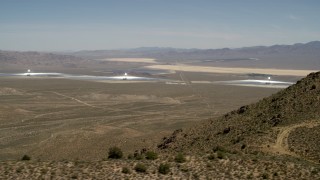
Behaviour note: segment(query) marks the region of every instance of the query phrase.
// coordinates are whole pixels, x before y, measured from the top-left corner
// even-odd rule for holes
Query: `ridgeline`
[[[180,130],[176,130],[170,137],[164,138],[162,143],[158,145],[158,149],[165,152],[183,152],[190,153],[194,152],[203,153],[208,153],[220,147],[230,152],[251,153],[263,152],[267,153],[291,155],[300,158],[308,159],[316,162],[320,162],[320,146],[318,145],[320,141],[320,136],[315,136],[320,124],[320,72],[312,73],[295,84],[269,97],[263,99],[256,103],[241,107],[219,118],[207,120],[189,129]]]

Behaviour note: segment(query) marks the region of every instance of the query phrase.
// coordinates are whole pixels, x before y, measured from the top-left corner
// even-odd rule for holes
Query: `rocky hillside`
[[[320,149],[317,148],[320,141],[320,136],[316,137],[308,134],[308,132],[315,134],[314,128],[319,127],[320,123],[320,72],[310,74],[306,77],[295,84],[267,98],[265,98],[254,104],[241,107],[239,109],[226,114],[222,117],[215,119],[208,120],[192,128],[188,129],[175,131],[170,137],[164,138],[163,142],[157,147],[163,151],[203,152],[209,152],[218,147],[222,147],[232,151],[237,151],[245,153],[264,152],[269,152],[279,154],[283,154],[306,158],[320,162]],[[310,142],[303,146],[297,145],[297,142]],[[294,134],[300,132],[300,136]]]

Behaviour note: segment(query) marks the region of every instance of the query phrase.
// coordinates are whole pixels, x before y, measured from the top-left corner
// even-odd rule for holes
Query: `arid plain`
[[[242,79],[248,78],[247,74],[231,74],[191,72],[177,72],[170,74],[162,74],[160,78],[174,80],[181,83],[152,82],[112,81],[98,81],[74,80],[51,77],[0,77],[0,83],[1,139],[0,160],[10,160],[20,159],[22,155],[26,154],[41,160],[79,159],[86,160],[97,160],[105,158],[108,148],[112,146],[119,146],[126,152],[131,152],[137,149],[152,147],[158,143],[164,136],[168,136],[174,130],[187,127],[192,124],[202,120],[217,117],[229,111],[258,100],[279,91],[279,89],[269,88],[231,86],[215,84],[190,83],[197,81],[212,81]],[[294,81],[299,77],[287,76],[280,76],[276,78]],[[146,65],[137,63],[122,63],[124,67]],[[84,74],[92,73],[90,69],[82,72]],[[114,65],[119,66],[119,62]],[[77,69],[78,73],[82,71]]]

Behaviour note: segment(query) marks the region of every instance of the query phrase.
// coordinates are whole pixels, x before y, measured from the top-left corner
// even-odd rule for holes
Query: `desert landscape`
[[[259,74],[270,74],[274,75],[299,76],[305,76],[312,72],[314,72],[317,70],[298,70],[278,69],[274,69],[262,68],[264,69],[258,68],[238,68],[232,67],[234,68],[218,67],[199,66],[195,66],[180,64],[176,65],[158,65],[146,66],[147,68],[156,69],[170,70],[179,71],[200,72],[215,73],[244,74],[248,74],[252,73]]]
[[[0,180],[11,180],[39,179],[43,180],[78,179],[152,179],[193,180],[212,179],[223,180],[238,179],[320,180],[320,42],[319,13],[320,1],[313,0],[297,1],[258,1],[246,0],[216,1],[128,0],[88,1],[84,0],[52,1],[30,0],[26,1],[2,1],[0,8]]]
[[[107,59],[99,59],[97,60],[103,61],[107,61],[122,62],[140,63],[156,63],[155,59],[147,58],[111,58]]]
[[[161,65],[154,67],[160,69],[164,66],[167,73],[144,73],[132,71],[132,75],[160,78],[164,81],[107,80],[83,79],[69,79],[65,76],[11,76],[15,70],[8,70],[6,76],[0,77],[1,145],[0,153],[2,178],[46,178],[59,177],[85,179],[90,177],[99,179],[110,178],[127,178],[131,179],[142,178],[196,178],[253,178],[266,177],[273,178],[296,177],[319,178],[318,164],[319,156],[316,145],[303,147],[296,144],[318,136],[309,133],[317,133],[304,128],[312,129],[320,127],[316,116],[312,116],[312,121],[303,121],[282,126],[278,116],[264,118],[271,119],[275,127],[269,130],[263,125],[255,127],[242,120],[238,122],[238,127],[255,130],[249,134],[236,130],[236,134],[229,137],[229,126],[235,127],[237,123],[223,123],[222,117],[228,117],[236,112],[241,112],[243,107],[277,93],[281,93],[284,87],[277,87],[271,84],[243,86],[214,83],[215,82],[249,79],[265,79],[270,75],[274,79],[296,83],[309,70],[286,70],[223,68],[209,67],[191,68],[177,64],[178,69]],[[143,59],[126,57],[126,61],[108,63],[108,69],[112,65],[125,68],[130,67],[150,68]],[[74,68],[69,71],[61,67],[62,72],[66,73],[102,76],[117,74],[117,72],[91,69]],[[124,157],[119,160],[108,159],[108,151],[113,147],[121,148]],[[158,169],[160,164],[168,165],[170,174],[159,173]],[[135,170],[138,164],[148,167],[145,174]],[[158,156],[153,160],[148,159],[147,152],[154,152]],[[184,163],[176,160],[177,153],[183,153]],[[228,134],[222,141],[219,137],[221,132]],[[19,161],[26,155],[32,159],[28,161]],[[297,134],[306,134],[303,141]],[[300,173],[294,173],[296,168],[301,168]],[[204,124],[208,122],[215,122],[213,126]],[[317,74],[312,82],[317,84]],[[207,136],[206,140],[202,141],[202,136]],[[202,135],[197,138],[199,129]],[[62,66],[56,62],[57,67]],[[211,127],[215,129],[205,130]],[[225,168],[229,169],[227,174]],[[315,98],[319,98],[317,93]]]
[[[116,145],[123,148],[127,152],[146,147],[150,147],[158,142],[163,137],[169,134],[176,129],[182,128],[202,120],[219,116],[238,107],[258,100],[278,91],[277,89],[235,87],[229,88],[223,85],[211,84],[193,84],[185,85],[160,82],[113,81],[99,82],[50,78],[28,77],[1,77],[1,105],[2,109],[1,140],[3,147],[0,159],[19,159],[22,154],[30,154],[44,160],[60,160],[68,158],[89,160],[93,159],[97,160],[103,158],[110,145]],[[258,89],[255,96],[252,96],[252,89]],[[185,79],[190,75],[185,72],[183,75]],[[64,149],[78,149],[75,152]],[[228,78],[217,75],[217,78]],[[81,155],[86,151],[86,156]]]

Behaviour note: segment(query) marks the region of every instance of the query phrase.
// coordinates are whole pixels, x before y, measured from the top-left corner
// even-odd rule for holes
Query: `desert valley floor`
[[[24,154],[28,154],[39,159],[46,160],[77,159],[96,160],[104,157],[109,146],[115,145],[129,151],[154,145],[163,137],[169,135],[173,130],[187,127],[191,124],[204,119],[215,117],[246,104],[251,103],[279,91],[279,89],[269,88],[247,87],[197,83],[181,84],[167,84],[163,82],[132,82],[128,81],[112,82],[98,82],[50,78],[28,77],[1,77],[0,82],[0,110],[1,118],[0,159],[4,160],[13,159],[18,159]],[[189,81],[206,80],[224,80],[242,78],[234,75],[195,73],[184,72],[182,76]],[[178,73],[169,75],[170,77],[179,79],[182,74]]]

